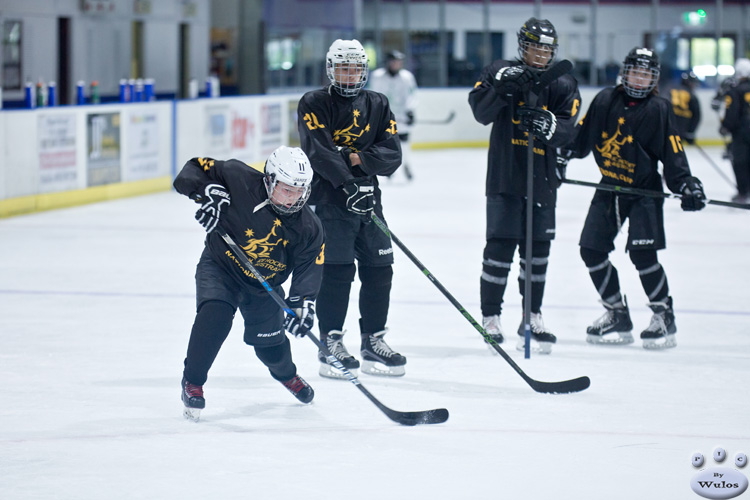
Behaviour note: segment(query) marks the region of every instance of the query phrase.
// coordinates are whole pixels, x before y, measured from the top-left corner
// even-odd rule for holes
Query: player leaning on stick
[[[657,54],[650,49],[635,47],[625,58],[621,72],[621,85],[598,92],[587,112],[572,149],[576,157],[583,158],[592,151],[602,176],[601,184],[647,189],[662,193],[662,179],[657,167],[662,162],[667,185],[671,191],[682,195],[682,209],[688,211],[700,210],[706,205],[701,181],[692,176],[669,101],[656,94],[660,68]],[[617,271],[608,259],[608,254],[614,250],[614,241],[625,221],[630,219],[626,249],[637,270],[653,314],[650,324],[641,334],[644,349],[659,349],[676,346],[673,305],[665,272],[657,258],[657,251],[665,248],[663,198],[624,194],[598,190],[593,197],[580,239],[580,253],[606,310],[605,314],[587,329],[587,341],[596,344],[628,344],[632,342],[632,324],[625,298],[621,293]]]
[[[196,217],[207,231],[204,250],[196,269],[197,309],[184,364],[182,400],[185,406],[185,416],[196,420],[205,404],[202,385],[207,381],[208,372],[231,328],[238,307],[244,319],[244,342],[254,347],[256,355],[268,368],[272,377],[280,382],[302,403],[312,402],[314,391],[297,373],[285,331],[303,337],[312,327],[315,315],[314,304],[321,283],[323,258],[323,231],[319,220],[305,203],[309,197],[313,174],[309,161],[302,149],[280,146],[269,156],[263,174],[239,160],[220,161],[207,158],[194,158],[186,163],[173,183],[177,191],[200,204]],[[285,317],[282,310],[219,236],[225,230],[243,249],[247,256],[275,290],[283,295],[280,285],[292,276],[288,305],[297,315]]]
[[[580,98],[576,80],[570,75],[561,76],[544,89],[535,88],[541,74],[551,66],[558,48],[556,28],[549,21],[531,18],[518,31],[519,60],[497,60],[483,69],[480,79],[470,93],[469,100],[475,119],[482,124],[492,124],[486,182],[486,239],[480,284],[481,306],[484,330],[498,343],[503,341],[503,332],[500,321],[501,308],[514,253],[518,246],[521,259],[520,290],[524,294],[524,281],[529,274],[531,279],[531,316],[532,350],[549,354],[556,338],[544,325],[541,312],[551,240],[555,237],[555,215],[556,193],[560,183],[556,173],[556,147],[568,143],[573,137]],[[525,259],[525,220],[528,136],[528,129],[536,136],[534,151],[534,198],[532,260],[530,271]],[[526,96],[533,88],[539,96],[536,108],[524,107]],[[517,348],[524,350],[523,321],[517,332],[520,336]]]
[[[393,251],[390,238],[371,221],[372,211],[383,220],[383,211],[377,175],[390,175],[400,166],[402,159],[396,123],[386,97],[382,94],[364,89],[367,79],[368,66],[367,55],[359,41],[338,39],[330,46],[326,58],[330,86],[304,94],[298,105],[298,125],[302,148],[308,154],[314,171],[313,190],[310,202],[322,222],[326,235],[326,259],[320,293],[317,303],[321,340],[348,370],[355,372],[360,362],[348,352],[343,342],[344,326],[352,283],[356,272],[355,258],[361,284],[359,301],[362,371],[376,375],[399,376],[405,373],[406,358],[393,350],[384,342],[392,278]],[[320,352],[320,376],[337,378],[343,375],[326,363],[326,357]]]

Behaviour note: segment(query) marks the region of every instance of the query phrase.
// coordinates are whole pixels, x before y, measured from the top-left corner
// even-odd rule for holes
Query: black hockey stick
[[[564,183],[592,187],[596,189],[614,192],[659,198],[664,198],[681,199],[682,195],[671,193],[666,193],[658,191],[605,184],[595,183],[566,178],[561,181]],[[739,203],[707,199],[706,198],[705,203],[714,205],[750,210],[750,204]]]
[[[496,341],[489,336],[486,332],[451,294],[437,279],[417,258],[389,229],[381,219],[373,212],[370,217],[384,233],[388,235],[430,281],[436,286],[451,303],[471,324],[482,336],[486,342],[492,346],[531,387],[535,391],[541,393],[555,393],[559,394],[580,392],[590,387],[590,379],[586,376],[559,382],[545,382],[532,379],[522,370]]]
[[[531,346],[531,313],[533,245],[533,218],[534,196],[534,135],[530,129],[528,133],[527,156],[527,170],[526,225],[524,267],[524,314],[523,318],[524,324],[524,336],[525,340],[524,355],[526,359],[530,358]],[[526,95],[526,106],[532,108],[536,107],[539,95],[543,89],[550,85],[553,81],[570,72],[573,66],[569,60],[563,59],[552,66],[541,74],[537,83],[529,89]]]
[[[389,418],[393,421],[403,425],[412,426],[422,424],[436,424],[445,422],[449,416],[448,410],[443,408],[425,411],[407,412],[402,412],[390,409],[373,396],[349,370],[345,368],[338,359],[333,356],[328,348],[310,331],[306,336],[324,353],[328,362],[344,374],[348,380],[354,384],[363,394]],[[261,284],[275,302],[283,309],[286,314],[295,315],[281,296],[273,290],[263,276],[252,264],[245,253],[220,226],[217,230],[241,264],[246,267]]]
[[[430,120],[423,120],[419,119],[414,121],[416,124],[435,125],[448,124],[454,119],[455,115],[455,111],[451,111],[448,116],[444,119]]]
[[[738,189],[736,183],[731,180],[710,157],[701,146],[696,143],[695,146],[704,157],[723,179],[729,183],[734,189]]]

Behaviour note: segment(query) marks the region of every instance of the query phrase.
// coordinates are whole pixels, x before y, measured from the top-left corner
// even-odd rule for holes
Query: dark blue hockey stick
[[[446,422],[449,416],[448,410],[443,408],[425,411],[403,412],[390,409],[373,396],[361,383],[330,351],[315,335],[310,332],[305,335],[325,354],[327,362],[343,373],[347,379],[351,382],[374,404],[389,418],[393,421],[403,425],[411,426],[423,424],[436,424]],[[218,227],[217,232],[227,244],[233,253],[261,284],[274,301],[282,308],[286,314],[295,315],[280,295],[274,291],[262,275],[252,264],[244,252],[222,228]]]

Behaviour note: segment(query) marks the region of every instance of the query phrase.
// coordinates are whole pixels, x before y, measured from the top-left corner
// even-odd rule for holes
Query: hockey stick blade
[[[585,376],[574,379],[557,382],[548,382],[538,381],[529,377],[497,343],[485,331],[453,296],[404,244],[400,239],[396,237],[379,217],[371,212],[371,218],[378,227],[393,240],[396,244],[418,268],[438,289],[461,314],[503,358],[523,379],[535,391],[540,393],[561,394],[580,392],[590,387],[590,378]]]
[[[449,124],[453,120],[455,116],[455,111],[451,111],[447,117],[443,119],[433,120],[416,120],[417,124],[433,125]]]
[[[449,416],[448,410],[443,408],[431,410],[414,412],[401,412],[389,408],[382,403],[363,386],[357,377],[348,370],[343,365],[313,333],[309,331],[306,335],[324,354],[328,362],[344,374],[347,379],[352,383],[391,420],[402,425],[411,426],[423,424],[436,424],[446,422]],[[263,276],[253,265],[245,253],[229,235],[219,226],[217,232],[234,254],[254,277],[258,280],[269,295],[282,309],[286,314],[295,315],[294,311],[290,309],[282,297],[272,289]]]
[[[547,70],[542,73],[538,85],[539,89],[547,87],[551,82],[570,72],[573,67],[571,60],[563,59],[556,63]]]

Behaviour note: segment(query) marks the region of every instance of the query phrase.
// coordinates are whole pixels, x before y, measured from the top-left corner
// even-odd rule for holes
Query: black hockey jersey
[[[367,176],[374,182],[376,203],[380,203],[380,193],[375,175],[389,175],[396,171],[402,160],[400,142],[397,135],[397,124],[384,94],[362,89],[356,97],[346,98],[336,93],[330,87],[308,92],[300,100],[297,112],[301,147],[308,157],[314,171],[313,188],[309,203],[313,205],[330,203],[344,206],[347,198],[340,188],[344,182],[353,178]],[[362,166],[350,167],[338,148],[348,148],[360,154]]]
[[[684,182],[691,174],[680,136],[675,126],[675,119],[669,100],[653,94],[641,100],[634,101],[625,94],[621,87],[605,89],[598,93],[581,122],[581,127],[572,149],[577,157],[582,158],[593,152],[596,162],[603,177],[601,183],[662,191],[662,181],[658,169],[659,160],[663,163],[665,180],[670,190],[677,193]]]
[[[671,102],[673,111],[676,117],[675,124],[681,137],[687,137],[694,136],[701,119],[700,104],[695,94],[685,87],[681,86],[669,90],[669,95]]]
[[[323,230],[320,221],[307,205],[298,212],[288,216],[281,216],[267,204],[254,213],[257,206],[269,199],[263,181],[264,175],[241,161],[235,159],[223,161],[206,158],[194,158],[187,162],[174,181],[174,187],[179,193],[194,199],[203,194],[204,186],[209,183],[219,183],[227,188],[231,197],[231,203],[221,217],[221,225],[245,252],[252,264],[264,277],[273,288],[282,285],[292,273],[292,280],[289,295],[315,300],[320,286],[324,259],[323,250]],[[221,265],[233,276],[259,294],[266,293],[262,286],[249,270],[244,269],[240,260],[233,253],[215,230],[207,235],[205,243],[215,261]]]
[[[730,89],[725,97],[726,109],[725,115],[721,125],[733,135],[744,133],[745,141],[750,141],[750,80],[743,79]]]
[[[517,61],[498,60],[483,69],[480,79],[469,94],[469,103],[476,121],[485,125],[492,124],[488,157],[488,168],[486,180],[486,195],[503,193],[526,196],[528,134],[519,127],[520,122],[515,114],[518,107],[523,105],[524,96],[519,93],[513,96],[501,96],[494,90],[495,76],[500,68],[522,64]],[[557,119],[557,126],[552,139],[546,142],[541,139],[534,137],[534,201],[546,205],[554,205],[556,201],[556,189],[560,184],[555,172],[556,166],[556,148],[568,143],[574,138],[576,122],[581,100],[576,79],[569,75],[564,75],[553,82],[539,94],[537,105],[554,113]]]

